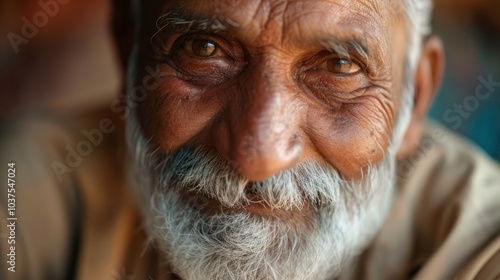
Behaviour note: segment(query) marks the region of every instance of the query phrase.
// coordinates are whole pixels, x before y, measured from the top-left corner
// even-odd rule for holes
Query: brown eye
[[[352,62],[345,59],[331,59],[327,61],[327,70],[330,72],[337,74],[352,74],[357,72],[362,68],[357,64]]]
[[[212,57],[218,54],[219,50],[219,47],[214,43],[208,40],[204,39],[195,39],[191,41],[191,46],[193,54],[200,57]]]

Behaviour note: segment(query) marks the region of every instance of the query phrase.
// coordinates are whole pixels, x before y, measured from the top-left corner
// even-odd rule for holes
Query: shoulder
[[[398,174],[401,183],[399,196],[415,207],[412,214],[415,246],[413,254],[415,263],[419,267],[416,279],[440,279],[451,278],[458,274],[473,276],[469,278],[462,277],[458,279],[474,279],[473,271],[480,272],[482,266],[487,267],[493,257],[499,259],[500,209],[500,166],[473,144],[437,124],[429,124],[419,149],[410,157],[400,162]],[[498,268],[495,276],[500,276],[500,272]]]

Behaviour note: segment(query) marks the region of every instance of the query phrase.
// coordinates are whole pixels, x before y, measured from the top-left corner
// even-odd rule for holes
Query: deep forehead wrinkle
[[[232,27],[240,27],[252,35],[265,29],[269,22],[275,21],[280,22],[276,25],[283,27],[283,33],[288,30],[290,25],[297,25],[301,26],[310,25],[322,26],[329,23],[330,27],[335,24],[342,29],[360,29],[374,31],[379,23],[385,20],[386,11],[378,5],[366,0],[355,1],[337,0],[322,0],[318,1],[310,0],[282,0],[268,1],[264,0],[248,1],[205,0],[201,6],[197,1],[186,0],[182,1],[169,1],[163,6],[162,13],[157,22],[157,27],[162,27],[162,25],[175,23],[204,30],[225,30]],[[332,13],[324,13],[330,9]]]

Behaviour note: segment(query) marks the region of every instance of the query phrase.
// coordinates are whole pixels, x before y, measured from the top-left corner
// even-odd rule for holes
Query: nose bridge
[[[282,77],[276,73],[277,71],[270,68],[268,64],[264,69],[259,69],[257,74],[250,80],[253,86],[249,86],[248,94],[249,104],[245,119],[247,126],[247,134],[253,135],[256,141],[264,143],[278,137],[283,131],[286,125],[286,113],[287,115],[286,101],[289,96],[287,96],[287,91],[284,85],[284,81]]]
[[[294,162],[300,153],[301,148],[296,139],[297,127],[294,122],[292,104],[292,93],[286,82],[286,69],[271,60],[254,66],[247,77],[241,93],[246,103],[242,112],[236,113],[240,116],[235,116],[237,120],[234,124],[233,131],[233,157],[238,169],[242,175],[252,180],[259,180],[267,178],[288,167]]]

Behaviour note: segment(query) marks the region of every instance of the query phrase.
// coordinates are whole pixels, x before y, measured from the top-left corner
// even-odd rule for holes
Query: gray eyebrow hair
[[[240,26],[235,22],[227,18],[226,17],[223,21],[214,16],[210,17],[206,17],[193,14],[181,8],[177,8],[162,15],[157,19],[156,24],[157,31],[153,35],[150,40],[152,44],[154,37],[160,34],[170,34],[175,32],[184,33],[192,31],[199,31],[215,33],[233,28],[237,28]],[[359,57],[363,59],[367,62],[369,57],[369,52],[367,47],[357,38],[352,38],[347,40],[334,36],[326,40],[321,41],[322,45],[329,51],[337,54],[342,58],[351,61],[351,53],[355,53]]]
[[[351,60],[351,55],[349,54],[354,53],[358,56],[368,62],[369,56],[369,50],[360,40],[356,39],[350,39],[346,41],[338,38],[332,38],[334,39],[324,40],[322,45],[328,50],[337,54],[344,59]]]
[[[216,33],[231,28],[238,27],[238,24],[228,19],[222,21],[215,17],[206,17],[190,14],[182,10],[176,10],[165,13],[156,20],[156,26],[157,30],[151,38],[151,43],[154,37],[161,33],[185,32],[194,31],[200,31]]]

